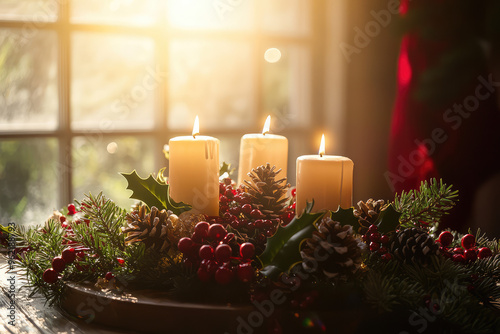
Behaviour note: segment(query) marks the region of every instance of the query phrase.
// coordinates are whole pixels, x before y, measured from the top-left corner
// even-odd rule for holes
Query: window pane
[[[254,1],[201,0],[168,0],[167,13],[168,18],[171,25],[177,28],[190,29],[227,29],[248,30],[253,27],[254,5]]]
[[[42,224],[57,207],[58,199],[58,187],[59,183],[57,157],[58,144],[55,139],[24,139],[22,140],[0,140],[0,221],[4,225],[12,221],[19,225],[34,224]]]
[[[71,7],[71,17],[73,22],[84,23],[103,23],[107,24],[148,25],[154,23],[157,10],[158,2],[153,0],[113,0],[109,1],[95,0],[72,0]]]
[[[58,0],[0,0],[0,19],[5,20],[39,21],[45,22],[50,21],[54,21],[57,19],[59,2]],[[36,29],[37,25],[26,23],[25,29]]]
[[[74,197],[79,200],[84,198],[85,194],[91,193],[96,195],[101,191],[123,208],[128,208],[135,202],[129,198],[131,191],[126,190],[127,182],[119,173],[124,172],[128,173],[136,169],[140,177],[147,177],[151,173],[157,173],[154,167],[154,156],[158,155],[153,140],[143,137],[104,137],[100,135],[90,135],[85,137],[76,137],[73,141],[73,162],[74,166],[73,177]]]
[[[261,24],[265,31],[276,33],[291,35],[304,35],[309,33],[310,19],[310,7],[313,1],[307,0],[263,0],[261,3],[262,9]]]
[[[72,40],[72,85],[71,94],[72,116],[72,127],[80,129],[85,128],[99,129],[104,131],[108,130],[130,128],[149,128],[153,126],[155,91],[166,76],[154,62],[154,45],[152,39],[94,33],[74,33]]]
[[[262,91],[264,102],[264,113],[273,115],[272,132],[279,132],[289,127],[307,127],[310,122],[310,67],[310,59],[308,50],[304,47],[292,45],[287,46],[274,46],[264,50],[263,81]]]
[[[232,169],[234,169],[234,175],[233,180],[237,180],[238,165],[239,161],[239,156],[240,142],[241,136],[237,135],[232,135],[230,136],[227,135],[223,136],[216,136],[220,141],[220,161],[221,165],[224,162],[230,164]]]
[[[55,33],[44,31],[36,31],[32,37],[25,39],[21,30],[13,29],[0,29],[0,130],[51,129],[55,129],[57,124],[58,102],[57,79],[58,75],[56,51],[57,50]]]
[[[170,129],[186,129],[190,134],[195,116],[199,114],[201,134],[206,133],[208,129],[248,128],[248,124],[254,120],[254,95],[253,90],[254,74],[252,58],[252,49],[249,44],[238,42],[179,40],[172,42],[169,70],[170,75],[169,90],[169,109],[168,120]]]

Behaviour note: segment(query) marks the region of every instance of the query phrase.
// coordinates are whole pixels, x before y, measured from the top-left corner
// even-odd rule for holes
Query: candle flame
[[[198,115],[197,115],[194,122],[193,130],[192,134],[194,138],[199,134],[199,119]]]
[[[264,135],[270,131],[270,128],[271,116],[269,115],[266,120],[263,128],[262,134]]]
[[[321,158],[325,153],[325,137],[323,133],[321,140],[319,151],[319,154]]]

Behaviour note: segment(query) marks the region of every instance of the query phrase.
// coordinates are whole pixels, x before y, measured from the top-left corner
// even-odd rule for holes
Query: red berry
[[[387,261],[391,260],[392,259],[392,255],[390,253],[386,253],[382,255],[381,258],[382,260]]]
[[[265,231],[267,237],[272,237],[276,231],[275,229],[267,229],[266,232]]]
[[[223,212],[227,212],[229,210],[229,206],[224,204],[220,206],[220,210],[221,214]]]
[[[464,249],[460,247],[457,247],[453,249],[453,253],[458,254],[464,254]]]
[[[70,247],[71,248],[67,248],[62,251],[62,257],[65,262],[65,263],[70,264],[74,262],[76,258],[76,254],[75,249]]]
[[[253,209],[251,205],[249,204],[245,204],[241,207],[241,211],[245,214],[248,215],[250,215],[250,212],[251,213]]]
[[[461,254],[455,254],[452,259],[453,259],[454,262],[461,263],[465,263],[466,261],[465,257]]]
[[[476,260],[477,258],[477,254],[475,249],[468,249],[464,251],[464,256],[467,261],[471,261],[472,262]]]
[[[483,247],[479,249],[478,256],[479,259],[482,259],[490,257],[493,255],[491,249],[487,247]]]
[[[234,275],[233,271],[229,268],[225,266],[221,266],[216,270],[215,275],[215,279],[219,284],[224,285],[229,284],[233,279]]]
[[[219,193],[221,194],[225,192],[225,185],[223,183],[219,183]]]
[[[204,221],[200,221],[195,225],[194,232],[201,236],[202,238],[206,238],[208,236],[208,232],[210,225],[209,223]]]
[[[362,239],[364,243],[365,241],[365,243],[369,241],[369,236],[367,234],[363,234],[365,235],[362,235]]]
[[[208,234],[209,238],[219,241],[223,239],[226,236],[227,232],[225,228],[220,224],[214,224],[209,227]]]
[[[76,208],[74,204],[69,204],[67,208],[68,208],[68,214],[70,215],[74,215],[76,212]]]
[[[212,275],[204,268],[200,267],[197,271],[197,275],[199,280],[203,282],[208,282],[211,278]]]
[[[59,256],[58,257],[54,257],[52,261],[52,267],[57,273],[61,273],[65,268],[66,264],[63,258]]]
[[[191,237],[191,240],[195,243],[202,243],[204,239],[202,235],[196,232],[194,232]]]
[[[296,196],[296,188],[293,188],[291,191],[291,196],[294,197]]]
[[[60,223],[64,223],[66,221],[66,217],[65,216],[61,216],[59,217]]]
[[[382,235],[380,238],[380,242],[383,244],[388,244],[390,240],[389,236],[385,235]]]
[[[254,221],[254,227],[258,229],[263,228],[264,226],[264,221],[262,219],[258,219]]]
[[[231,199],[232,197],[233,199],[234,195],[231,188],[233,187],[229,186],[226,189],[225,193],[224,193],[226,197]]]
[[[125,260],[122,258],[117,258],[117,260],[119,264],[119,265],[123,267],[125,263]]]
[[[203,260],[209,260],[213,259],[214,255],[214,251],[211,245],[202,245],[199,251],[199,257]]]
[[[232,249],[229,245],[225,244],[222,244],[218,245],[215,251],[215,257],[217,261],[222,262],[224,263],[229,261],[232,254]]]
[[[243,282],[248,282],[252,281],[255,272],[251,264],[249,263],[243,263],[238,265],[237,272],[238,279]]]
[[[370,237],[370,241],[375,242],[380,242],[381,234],[378,232],[375,232],[371,233]]]
[[[230,244],[230,243],[235,237],[234,233],[228,233],[224,238],[222,241],[222,243],[229,244]]]
[[[476,242],[475,237],[475,236],[471,234],[466,234],[468,235],[463,236],[461,240],[462,247],[465,249],[468,249],[474,247]]]
[[[240,254],[243,259],[250,259],[254,256],[255,252],[255,247],[252,243],[246,242],[240,245]]]
[[[250,214],[251,217],[255,219],[259,219],[263,218],[262,212],[261,211],[257,209],[253,209]]]
[[[107,272],[105,276],[105,279],[109,281],[113,278],[114,278],[114,276],[112,272]]]
[[[373,224],[369,226],[368,232],[370,233],[377,232],[378,230],[378,226]]]
[[[444,247],[446,247],[450,246],[453,241],[454,238],[452,233],[448,231],[443,231],[439,236],[438,240],[440,244]]]
[[[370,250],[370,251],[374,252],[379,250],[380,246],[380,244],[376,242],[371,242],[369,246]]]
[[[241,208],[236,206],[232,207],[229,210],[232,215],[237,216],[240,214],[241,210]]]
[[[47,283],[52,284],[56,282],[58,278],[58,274],[54,269],[50,268],[51,269],[46,269],[43,274],[43,280]]]
[[[181,253],[186,254],[190,251],[193,245],[193,241],[189,238],[188,237],[184,237],[180,239],[178,243],[178,248]]]

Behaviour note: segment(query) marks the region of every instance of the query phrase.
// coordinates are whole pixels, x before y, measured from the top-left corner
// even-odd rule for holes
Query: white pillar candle
[[[296,214],[301,215],[306,206],[306,202],[314,201],[312,212],[318,212],[322,210],[331,210],[335,211],[340,207],[346,209],[352,206],[353,166],[353,162],[348,158],[340,156],[336,156],[324,155],[325,149],[324,135],[323,134],[320,148],[319,155],[309,155],[301,156],[297,159],[296,182]]]
[[[241,185],[246,180],[250,181],[251,180],[248,174],[254,168],[268,163],[272,166],[276,166],[277,170],[282,169],[278,176],[281,178],[287,178],[288,147],[288,141],[286,137],[278,135],[269,134],[271,116],[268,116],[263,129],[262,134],[246,134],[241,138],[240,147],[239,167],[238,178],[238,185]]]
[[[193,212],[206,214],[210,216],[218,216],[219,212],[219,147],[220,143],[218,139],[213,137],[199,135],[198,115],[196,118],[192,136],[183,136],[170,139],[169,144],[169,175],[170,195],[173,200],[177,202],[182,202],[192,205]]]

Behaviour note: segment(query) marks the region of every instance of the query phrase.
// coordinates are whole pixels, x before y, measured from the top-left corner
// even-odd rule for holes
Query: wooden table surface
[[[0,254],[0,333],[9,333],[13,334],[24,333],[34,334],[43,333],[70,333],[74,334],[87,333],[107,334],[126,333],[134,333],[114,329],[95,324],[89,324],[79,319],[72,317],[58,307],[50,307],[46,305],[44,297],[39,295],[29,299],[29,289],[23,286],[26,282],[21,275],[8,272],[6,265],[6,259],[4,254]],[[16,298],[14,319],[14,325],[8,323],[13,320],[9,319],[10,294],[9,289],[11,281],[7,280],[13,276],[15,277]]]

